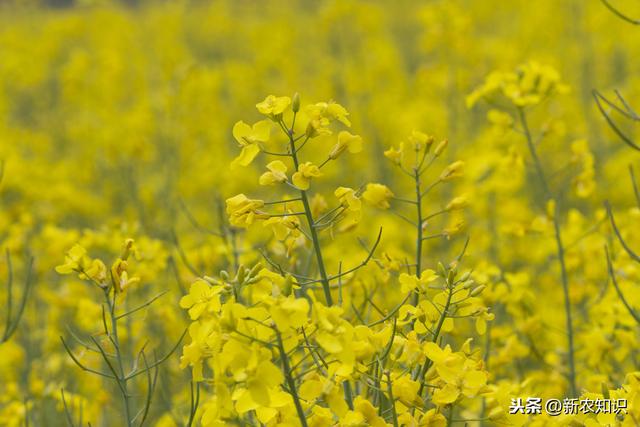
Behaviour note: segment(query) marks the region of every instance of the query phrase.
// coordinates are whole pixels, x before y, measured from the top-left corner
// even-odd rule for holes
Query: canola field
[[[0,427],[180,427],[263,426],[267,427],[633,426],[640,425],[640,209],[640,3],[634,0],[376,0],[48,1],[0,1]]]

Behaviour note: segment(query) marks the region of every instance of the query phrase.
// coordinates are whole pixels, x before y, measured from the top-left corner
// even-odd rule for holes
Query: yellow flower
[[[239,166],[248,166],[261,150],[260,144],[268,142],[272,125],[266,120],[262,120],[251,126],[242,121],[237,122],[234,126],[232,132],[234,137],[242,148],[241,152],[231,163],[232,168]]]
[[[398,378],[392,379],[392,390],[393,396],[401,401],[405,405],[409,405],[415,402],[419,402],[418,393],[420,385],[417,381],[412,380],[407,374]]]
[[[266,165],[269,171],[262,174],[259,179],[259,185],[273,185],[278,183],[282,183],[287,181],[287,174],[286,176],[287,166],[283,162],[279,160],[275,160]]]
[[[438,275],[433,270],[427,269],[422,272],[419,278],[415,275],[410,275],[406,273],[401,273],[399,277],[399,281],[401,285],[401,290],[404,294],[410,291],[417,290],[422,293],[426,292],[430,283],[432,283],[438,279]]]
[[[362,140],[361,136],[352,134],[346,131],[341,131],[338,135],[338,140],[337,144],[333,147],[328,157],[334,160],[337,158],[346,150],[353,154],[358,153],[362,151]]]
[[[408,141],[411,145],[414,151],[421,151],[424,147],[428,151],[435,140],[433,136],[430,136],[418,131],[414,130],[408,138]]]
[[[347,117],[349,114],[343,106],[332,101],[327,102],[321,102],[306,106],[305,111],[309,119],[306,131],[306,135],[309,137],[314,137],[321,134],[330,134],[331,132],[328,127],[333,121],[339,121],[350,128],[351,124]]]
[[[117,292],[121,292],[127,289],[131,285],[140,282],[140,277],[129,277],[128,270],[128,261],[119,258],[112,264],[111,271],[111,275],[113,284]]]
[[[179,303],[180,307],[187,309],[191,319],[196,321],[204,312],[213,313],[219,311],[221,307],[219,295],[221,289],[219,286],[213,287],[204,280],[199,279],[190,286],[189,294],[182,297]]]
[[[447,181],[451,179],[459,177],[463,175],[463,171],[464,163],[463,161],[455,161],[444,169],[439,178],[442,181]]]
[[[258,209],[264,206],[264,202],[261,200],[248,199],[245,195],[241,193],[226,200],[226,211],[229,216],[230,223],[235,226],[246,228],[252,224],[257,219],[265,219],[269,217],[266,213],[259,211]]]
[[[86,249],[81,246],[76,244],[69,250],[65,256],[65,260],[64,264],[59,265],[55,267],[56,272],[60,274],[69,274],[74,272],[78,272],[84,270],[87,265],[89,261],[88,257],[86,255]]]
[[[425,355],[432,361],[439,378],[441,386],[435,390],[432,396],[433,402],[440,406],[452,404],[461,396],[465,396],[470,398],[474,397],[485,387],[488,376],[486,372],[481,367],[483,363],[468,358],[463,351],[454,353],[448,345],[443,349],[433,342],[429,342],[424,345]]]
[[[257,104],[256,105],[257,110],[262,114],[275,118],[283,113],[288,108],[291,103],[291,99],[285,96],[281,97],[277,97],[273,95],[268,95],[265,100]]]
[[[533,61],[526,64],[520,65],[515,71],[507,72],[494,72],[488,75],[484,83],[472,92],[466,99],[467,107],[471,107],[479,100],[483,98],[491,99],[497,96],[505,98],[511,103],[520,108],[538,104],[551,95],[558,93],[564,93],[568,91],[567,86],[561,82],[558,72],[551,67]]]
[[[362,426],[377,427],[387,427],[387,424],[384,419],[378,416],[378,409],[372,405],[370,401],[359,395],[354,401],[354,410],[347,413],[340,421],[339,425],[346,427],[358,427]]]
[[[325,118],[331,121],[337,120],[350,128],[351,122],[346,118],[349,114],[343,106],[333,101],[328,102],[321,102],[307,106],[307,112],[310,117],[320,117]]]
[[[334,194],[339,200],[344,210],[340,218],[342,225],[341,231],[345,231],[354,227],[360,222],[362,212],[361,207],[361,200],[353,189],[346,187],[340,187],[335,190]]]
[[[462,209],[468,206],[468,198],[465,196],[458,196],[453,199],[446,205],[445,210],[449,211]]]
[[[401,165],[404,153],[404,142],[401,142],[398,147],[399,148],[392,147],[385,151],[384,152],[384,156],[392,161],[397,165]]]
[[[283,332],[291,328],[297,329],[304,325],[307,322],[309,309],[309,304],[307,300],[303,298],[297,298],[294,296],[280,297],[270,308],[270,312],[271,316],[279,330]]]
[[[365,190],[362,195],[362,199],[368,204],[372,206],[376,207],[380,209],[388,209],[390,206],[389,201],[394,195],[388,187],[382,184],[376,183],[368,183]]]
[[[85,271],[86,276],[94,281],[98,283],[104,283],[107,277],[107,269],[105,265],[102,261],[98,259],[92,260],[90,265]]]
[[[297,216],[293,215],[286,215],[282,216],[274,216],[265,221],[263,225],[272,229],[276,238],[281,241],[286,239],[290,235],[296,237],[300,236],[300,222]]]
[[[214,352],[219,351],[221,344],[220,336],[216,323],[212,318],[207,321],[200,321],[191,323],[188,330],[191,342],[183,347],[183,353],[180,359],[180,365],[183,369],[190,365],[193,370],[193,377],[196,382],[202,380],[203,375],[203,359],[207,357]]]
[[[420,417],[419,424],[420,427],[446,427],[447,424],[446,419],[442,414],[436,411],[436,409],[431,409],[425,413]]]
[[[307,190],[310,186],[310,182],[312,178],[321,176],[322,174],[317,166],[310,162],[306,162],[298,166],[298,171],[293,174],[292,179],[294,185],[298,188],[302,190]]]

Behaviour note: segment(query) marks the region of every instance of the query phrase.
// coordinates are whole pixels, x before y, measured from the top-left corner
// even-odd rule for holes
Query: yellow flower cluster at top
[[[640,418],[639,328],[640,194],[637,127],[640,86],[636,4],[630,0],[397,1],[343,0],[248,2],[233,0],[6,0],[0,4],[0,427],[42,427],[349,426],[635,426]],[[543,406],[553,398],[562,401],[626,401],[626,413],[569,411],[551,417]],[[541,414],[510,411],[515,399],[541,398]]]
[[[421,277],[401,272],[399,280],[406,298],[388,314],[380,313],[377,320],[366,321],[369,302],[355,309],[353,292],[347,289],[374,258],[383,233],[383,228],[360,264],[340,268],[332,275],[325,257],[327,238],[352,231],[359,225],[364,208],[389,209],[395,194],[383,184],[369,183],[358,189],[340,186],[334,192],[334,209],[318,194],[310,195],[323,170],[346,151],[356,154],[363,150],[363,139],[342,129],[332,143],[334,123],[350,127],[347,109],[335,102],[319,102],[302,107],[297,93],[293,98],[269,96],[255,108],[268,118],[250,126],[240,120],[232,130],[242,152],[231,162],[235,165],[247,166],[259,155],[279,158],[268,163],[258,183],[281,188],[279,200],[266,202],[240,194],[226,200],[226,210],[231,225],[247,229],[260,224],[273,230],[274,238],[286,248],[286,255],[273,259],[264,254],[270,268],[239,266],[233,278],[224,270],[218,278],[205,276],[195,281],[180,303],[193,321],[189,328],[190,343],[183,348],[182,367],[191,366],[194,380],[208,384],[215,391],[213,399],[205,403],[201,422],[206,426],[223,426],[238,419],[255,420],[265,425],[341,426],[370,425],[444,425],[443,409],[489,392],[483,361],[467,341],[460,352],[453,353],[449,346],[442,352],[436,344],[441,335],[454,329],[454,318],[475,320],[478,333],[486,333],[486,321],[494,319],[479,297],[485,287],[475,285],[470,273],[458,274],[457,260],[449,267],[439,266],[440,273],[415,267]],[[435,138],[413,131],[408,147],[415,155],[414,174],[419,180],[448,145],[444,140],[431,151]],[[302,159],[310,147],[318,143],[321,135],[332,137],[323,139],[326,158],[317,164]],[[462,161],[446,166],[433,186],[461,175]],[[306,252],[316,266],[310,269],[290,260]],[[457,197],[439,214],[464,207],[464,201]],[[419,237],[426,226],[427,216],[415,223]],[[346,310],[345,300],[351,300],[352,310]],[[393,161],[404,169],[403,161]]]

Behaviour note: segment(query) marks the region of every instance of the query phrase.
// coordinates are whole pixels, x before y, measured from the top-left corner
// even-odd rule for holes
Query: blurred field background
[[[304,103],[333,99],[348,108],[354,131],[364,138],[364,153],[343,158],[341,166],[328,169],[322,185],[332,189],[348,180],[353,188],[368,182],[384,182],[398,195],[411,191],[411,182],[395,172],[381,153],[416,129],[450,141],[445,161],[465,160],[465,178],[434,192],[427,203],[436,211],[456,195],[466,194],[470,205],[434,226],[443,228],[464,222],[456,236],[426,244],[425,263],[433,268],[439,260],[455,257],[469,235],[468,263],[497,288],[506,273],[520,288],[508,295],[496,289],[486,300],[497,307],[489,367],[493,380],[525,381],[537,394],[561,397],[566,386],[562,372],[563,318],[554,247],[544,215],[542,193],[534,181],[523,136],[488,123],[486,105],[468,109],[464,99],[492,70],[510,70],[531,60],[554,66],[570,90],[531,112],[532,127],[547,132],[539,147],[564,213],[568,256],[577,328],[578,379],[581,387],[600,393],[603,382],[613,387],[638,368],[637,328],[608,283],[603,244],[613,242],[603,210],[604,199],[614,206],[631,245],[640,244],[628,164],[639,166],[638,154],[617,140],[596,108],[591,90],[620,90],[631,103],[640,99],[640,47],[637,29],[618,19],[597,0],[305,1],[171,1],[29,0],[0,2],[0,158],[5,166],[0,191],[0,249],[10,252],[16,284],[24,281],[28,256],[34,256],[33,290],[15,337],[0,346],[0,426],[23,426],[26,412],[34,426],[66,426],[59,389],[93,426],[117,426],[118,405],[109,388],[76,367],[65,352],[58,337],[100,330],[101,310],[94,290],[79,280],[55,274],[67,250],[77,242],[109,260],[118,254],[125,238],[134,237],[141,254],[135,268],[142,281],[129,295],[139,303],[163,291],[170,291],[126,326],[124,339],[149,340],[161,353],[169,350],[190,322],[177,303],[196,275],[213,274],[234,263],[230,243],[202,232],[192,222],[214,230],[226,227],[223,200],[240,192],[265,195],[256,185],[261,166],[230,172],[228,165],[238,152],[230,131],[237,120],[258,121],[254,105],[269,94],[288,95],[299,92]],[[354,235],[370,243],[379,224],[386,228],[380,250],[401,259],[412,251],[414,235],[394,216],[371,210],[363,216],[363,225],[327,251],[334,266],[346,252],[363,252]],[[189,373],[179,368],[179,351],[163,365],[149,424],[163,427],[183,425],[189,404]],[[579,192],[574,176],[585,168],[574,141],[585,140],[593,162],[587,190]],[[622,284],[633,307],[640,304],[637,267],[627,266]],[[240,261],[248,265],[261,259],[241,233],[237,242]],[[402,298],[390,290],[378,292],[382,306],[391,307]],[[631,15],[640,16],[640,3],[630,0],[613,3]],[[326,152],[329,147],[315,144],[309,154]],[[465,336],[463,328],[452,332],[452,342]],[[1,262],[0,277],[8,275],[7,262]],[[485,348],[485,338],[478,337],[473,344]]]

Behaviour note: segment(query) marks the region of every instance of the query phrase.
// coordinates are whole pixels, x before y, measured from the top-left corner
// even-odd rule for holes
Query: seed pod
[[[485,285],[481,285],[477,287],[470,292],[470,296],[474,297],[479,295],[483,292],[486,287]]]
[[[451,268],[448,273],[447,280],[448,283],[451,284],[455,281],[455,278],[457,274],[457,268],[455,267],[453,268]]]
[[[292,110],[295,114],[296,113],[299,111],[300,107],[300,98],[299,93],[296,92],[293,97],[292,104]]]
[[[240,265],[238,269],[236,277],[236,281],[239,283],[243,283],[247,272],[244,266],[245,265]]]
[[[291,294],[293,286],[293,281],[292,276],[288,275],[287,275],[281,289],[281,293],[286,296],[292,295]]]
[[[437,145],[434,151],[434,156],[436,157],[440,156],[443,151],[445,150],[448,145],[448,140],[443,140]]]
[[[262,269],[262,265],[259,261],[257,264],[252,267],[249,273],[249,276],[252,277],[256,276],[260,271]]]
[[[447,272],[444,266],[441,262],[438,262],[437,268],[438,272],[443,278],[447,277]]]
[[[610,393],[606,383],[602,382],[601,385],[601,389],[603,396],[605,400],[609,400],[610,398]]]

